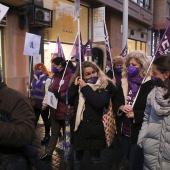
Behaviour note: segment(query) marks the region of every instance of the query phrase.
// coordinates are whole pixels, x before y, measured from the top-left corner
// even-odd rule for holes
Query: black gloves
[[[60,94],[61,96],[60,92],[55,92],[54,95],[59,101],[60,98]]]

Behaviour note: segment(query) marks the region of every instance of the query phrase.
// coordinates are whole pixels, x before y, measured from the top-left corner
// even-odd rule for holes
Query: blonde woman
[[[150,63],[146,55],[143,51],[137,50],[130,53],[126,56],[124,65],[123,66],[122,78],[120,86],[118,87],[116,95],[114,99],[114,106],[113,104],[114,113],[116,113],[116,117],[117,129],[118,135],[122,135],[122,144],[124,156],[127,158],[128,162],[128,169],[131,170],[133,166],[134,163],[135,153],[138,148],[137,145],[138,134],[142,124],[144,115],[144,110],[146,105],[146,101],[147,97],[153,86],[151,80],[150,72],[145,80],[142,85],[143,78],[145,77]],[[137,161],[135,162],[137,166],[136,169],[140,170],[142,167],[142,160],[143,160],[142,156],[142,152],[139,148],[138,156],[141,155],[140,159],[139,157],[139,162]],[[133,107],[132,106],[132,105],[135,100],[135,97],[136,101]],[[140,89],[139,94],[138,93],[138,89],[139,91]],[[138,94],[137,99],[136,96],[137,94]]]
[[[90,166],[89,168],[97,170],[101,168],[100,155],[100,150],[106,147],[106,141],[104,129],[102,121],[103,111],[104,107],[107,107],[112,96],[115,92],[115,87],[112,82],[105,74],[95,63],[87,61],[82,62],[82,80],[80,77],[80,68],[78,67],[76,71],[71,80],[71,84],[69,88],[68,93],[69,103],[74,106],[75,113],[75,117],[73,117],[71,122],[72,136],[72,142],[74,150],[75,150],[74,155],[74,169],[80,169],[80,163],[86,151],[89,151],[90,154],[91,164],[86,166],[86,170]]]

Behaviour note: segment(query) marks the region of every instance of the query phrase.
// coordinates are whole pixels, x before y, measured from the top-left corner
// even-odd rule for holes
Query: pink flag
[[[65,56],[63,51],[62,46],[60,42],[60,38],[58,34],[56,45],[55,50],[53,54],[53,56],[51,60],[52,60],[58,56],[63,57],[65,60]]]

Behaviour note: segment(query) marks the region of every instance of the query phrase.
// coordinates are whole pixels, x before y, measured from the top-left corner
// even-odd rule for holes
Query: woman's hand
[[[135,112],[131,111],[126,114],[127,118],[134,118],[134,113]]]
[[[75,85],[79,85],[79,81],[80,77],[79,76],[77,77],[76,78],[74,82]]]
[[[79,84],[80,88],[81,88],[87,85],[85,81],[83,79],[79,79]]]
[[[82,87],[86,86],[86,82],[82,79],[80,79],[79,75],[75,80],[74,84],[77,85],[79,85],[82,89]]]
[[[124,111],[122,112],[127,113],[131,111],[132,111],[133,108],[129,105],[121,105],[119,108],[119,110]]]
[[[41,109],[42,110],[44,111],[44,109],[45,111],[47,106],[43,105]]]

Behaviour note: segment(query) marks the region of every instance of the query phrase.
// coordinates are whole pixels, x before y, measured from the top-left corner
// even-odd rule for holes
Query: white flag
[[[25,55],[34,56],[35,56],[35,57],[39,55],[40,45],[41,36],[36,35],[31,33],[26,33],[25,41],[24,50],[23,54]]]
[[[52,92],[48,91],[48,95],[47,102],[48,105],[55,109],[57,109],[58,101],[58,100]]]
[[[7,12],[9,8],[10,7],[8,7],[4,5],[0,4],[0,23],[3,17],[4,17]]]

